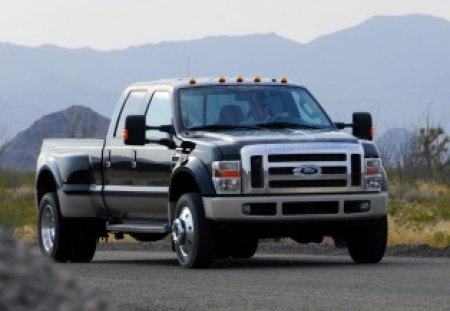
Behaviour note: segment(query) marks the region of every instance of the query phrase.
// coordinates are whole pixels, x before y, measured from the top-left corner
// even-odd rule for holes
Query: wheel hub
[[[186,236],[185,224],[184,223],[180,218],[178,218],[173,222],[172,227],[172,236],[174,243],[178,244],[179,245],[183,245],[185,244]]]
[[[55,224],[56,221],[53,209],[50,205],[45,205],[43,208],[41,222],[41,239],[43,247],[47,253],[51,253],[54,247],[55,237],[56,233]]]
[[[183,257],[189,257],[192,252],[195,240],[195,233],[193,219],[191,211],[188,207],[183,207],[177,219],[175,219],[172,225],[172,235],[173,241]]]

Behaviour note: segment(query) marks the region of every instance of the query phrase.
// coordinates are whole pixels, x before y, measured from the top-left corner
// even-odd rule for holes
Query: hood
[[[214,132],[198,132],[194,135],[189,136],[189,140],[215,145],[220,149],[224,157],[228,158],[238,156],[242,147],[246,145],[261,144],[308,142],[317,142],[358,143],[359,141],[353,136],[347,133],[338,131],[329,131],[286,129],[275,130],[267,129],[259,130],[237,130]]]

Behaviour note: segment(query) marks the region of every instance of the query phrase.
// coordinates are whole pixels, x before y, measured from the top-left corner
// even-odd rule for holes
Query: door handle
[[[106,168],[110,168],[111,166],[111,150],[107,150],[107,160],[105,162],[105,166]]]
[[[133,150],[133,160],[131,161],[131,165],[132,169],[136,169],[137,167],[137,151],[135,150]]]

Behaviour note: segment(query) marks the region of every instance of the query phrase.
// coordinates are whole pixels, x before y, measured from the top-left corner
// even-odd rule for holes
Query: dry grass
[[[418,228],[414,228],[398,225],[390,216],[389,221],[389,230],[388,243],[389,245],[410,244],[426,244],[435,247],[446,247],[450,245],[450,221],[443,221],[439,222],[434,225],[429,225]]]

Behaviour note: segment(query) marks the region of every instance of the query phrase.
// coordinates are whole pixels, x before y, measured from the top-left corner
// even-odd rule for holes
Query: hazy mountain
[[[31,171],[35,169],[37,157],[39,153],[42,142],[44,138],[105,138],[109,124],[109,120],[95,112],[92,109],[80,106],[72,106],[65,110],[46,115],[35,122],[31,127],[20,133],[0,150],[0,168],[11,170],[26,170]]]
[[[308,86],[336,120],[350,120],[352,111],[371,111],[379,128],[410,126],[418,121],[427,108],[432,103],[431,113],[438,116],[440,122],[445,122],[450,116],[450,43],[450,22],[439,18],[421,15],[398,17],[375,17],[357,26],[322,37],[306,44],[300,44],[273,34],[253,35],[234,37],[221,36],[181,42],[164,42],[105,52],[88,49],[69,49],[48,45],[32,48],[0,43],[0,110],[8,113],[0,114],[0,124],[8,127],[10,136],[25,128],[42,115],[74,105],[88,106],[105,115],[110,116],[120,93],[127,84],[138,81],[172,77],[229,75],[233,77],[239,74],[252,76],[256,74],[271,77],[287,75],[290,79]]]

